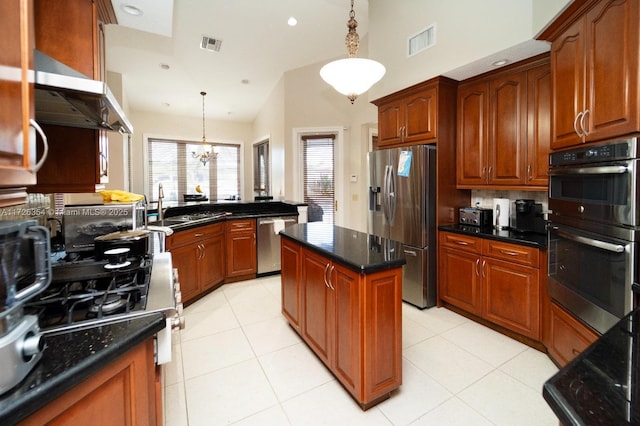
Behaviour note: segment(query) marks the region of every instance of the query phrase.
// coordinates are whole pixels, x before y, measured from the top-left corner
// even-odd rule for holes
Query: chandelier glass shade
[[[202,97],[202,127],[203,131],[202,140],[202,152],[198,154],[194,150],[192,153],[192,157],[199,160],[202,164],[205,168],[207,164],[211,159],[217,159],[217,153],[212,149],[211,145],[207,144],[206,140],[205,131],[205,108],[204,110],[206,92],[203,91],[199,93]]]
[[[359,45],[359,36],[356,31],[357,25],[357,21],[355,20],[354,1],[351,0],[351,8],[347,25],[349,30],[345,38],[345,42],[348,52],[348,58],[334,61],[327,64],[321,68],[320,75],[323,80],[332,86],[335,90],[344,95],[353,103],[358,96],[368,90],[383,77],[386,71],[385,67],[381,64],[373,60],[361,58],[356,58]]]

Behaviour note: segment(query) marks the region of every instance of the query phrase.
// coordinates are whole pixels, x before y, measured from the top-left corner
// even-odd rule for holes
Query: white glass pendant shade
[[[335,90],[349,98],[352,103],[361,94],[368,90],[383,77],[386,71],[385,67],[381,64],[373,60],[361,58],[347,58],[331,62],[322,67],[320,71],[320,75],[324,81],[331,85]]]

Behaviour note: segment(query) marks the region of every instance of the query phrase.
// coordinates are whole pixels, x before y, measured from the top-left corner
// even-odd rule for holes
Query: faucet
[[[164,215],[163,211],[162,202],[164,195],[163,187],[162,183],[159,183],[158,190],[158,208],[157,206],[158,212],[158,220],[161,221],[164,219]]]

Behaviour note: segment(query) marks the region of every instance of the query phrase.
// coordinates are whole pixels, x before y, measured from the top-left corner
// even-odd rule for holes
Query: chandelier
[[[217,153],[211,149],[210,145],[206,143],[205,130],[205,108],[204,110],[206,92],[202,91],[200,93],[202,97],[202,127],[203,131],[202,140],[202,152],[198,155],[194,150],[192,153],[193,158],[198,159],[205,168],[210,159],[217,159]]]
[[[320,73],[321,78],[341,94],[346,95],[353,105],[357,96],[367,91],[377,82],[382,78],[386,71],[384,66],[378,62],[368,59],[360,58],[356,58],[359,45],[359,36],[356,31],[358,23],[355,19],[354,4],[354,0],[351,0],[351,9],[349,15],[349,19],[347,23],[348,33],[345,39],[345,43],[348,51],[348,58],[334,61],[327,64],[321,68]]]

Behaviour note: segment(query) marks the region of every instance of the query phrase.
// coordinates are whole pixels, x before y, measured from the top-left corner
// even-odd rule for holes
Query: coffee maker
[[[515,207],[512,210],[512,220],[511,227],[513,231],[523,233],[531,233],[546,234],[546,221],[543,213],[542,204],[538,203],[535,203],[535,200],[527,199],[519,199],[514,202]]]
[[[35,220],[24,220],[22,221],[0,221],[0,363],[3,367],[3,372],[0,376],[0,394],[9,390],[19,383],[31,370],[42,356],[44,345],[40,332],[37,315],[24,315],[23,306],[25,301],[35,296],[46,288],[51,281],[50,236],[48,229],[37,225]]]

